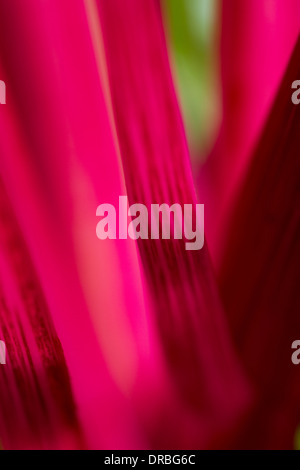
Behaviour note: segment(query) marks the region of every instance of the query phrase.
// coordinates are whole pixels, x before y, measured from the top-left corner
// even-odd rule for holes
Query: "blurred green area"
[[[218,79],[219,73],[218,67],[219,17],[218,7],[221,3],[217,0],[161,0],[173,68],[174,76],[180,101],[192,159],[196,161],[202,160],[208,153],[214,141],[218,126],[220,113],[220,87]]]

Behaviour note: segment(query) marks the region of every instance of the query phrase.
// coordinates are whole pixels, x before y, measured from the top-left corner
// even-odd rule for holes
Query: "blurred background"
[[[7,363],[0,365],[0,448],[8,449],[284,449],[299,448],[300,374],[291,361],[291,345],[300,331],[299,259],[300,207],[299,113],[291,101],[291,83],[300,77],[300,0],[97,0],[0,0],[0,79],[6,83],[6,104],[0,105],[0,339],[6,343]],[[127,195],[129,203],[143,203],[149,208],[152,203],[205,203],[205,245],[201,251],[186,251],[184,240],[99,240],[96,236],[96,207],[104,202],[118,206],[120,195]]]

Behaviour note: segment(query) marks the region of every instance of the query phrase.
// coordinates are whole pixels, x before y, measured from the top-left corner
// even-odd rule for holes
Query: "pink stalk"
[[[220,304],[206,246],[200,251],[186,251],[184,240],[166,240],[139,240],[139,250],[152,300],[156,321],[164,351],[165,357],[180,398],[190,411],[189,423],[186,415],[184,429],[180,430],[180,412],[170,419],[160,426],[161,432],[153,437],[153,445],[165,448],[173,446],[208,447],[226,428],[228,433],[245,405],[246,389],[245,383],[231,347],[223,312]],[[152,203],[182,204],[196,202],[185,135],[171,77],[158,1],[151,0],[109,0],[97,0],[103,33],[113,109],[128,193],[129,203],[144,203],[149,209]]]
[[[221,272],[221,285],[224,302],[228,312],[232,332],[241,356],[255,387],[257,398],[248,423],[238,441],[238,446],[254,448],[292,448],[296,428],[300,421],[299,393],[300,389],[299,371],[291,361],[293,341],[298,339],[300,329],[299,256],[300,204],[299,181],[300,168],[299,153],[299,139],[300,117],[298,109],[292,102],[292,82],[300,75],[300,37],[297,44],[264,130],[252,159],[252,163],[236,204],[231,223],[231,228]]]
[[[23,234],[26,240],[65,353],[79,414],[90,448],[137,448],[146,445],[138,425],[133,403],[128,399],[132,394],[137,382],[155,396],[156,383],[160,378],[160,367],[156,365],[157,380],[151,371],[156,363],[155,348],[146,316],[138,263],[134,242],[127,241],[102,243],[96,238],[96,206],[102,202],[115,202],[124,189],[120,168],[106,109],[93,50],[87,17],[82,1],[63,2],[51,1],[40,3],[29,0],[25,5],[13,0],[0,3],[1,55],[4,77],[8,85],[8,103],[0,116],[1,154],[0,170],[4,179]],[[127,272],[123,279],[119,272]]]
[[[223,249],[224,235],[228,228],[228,218],[232,205],[248,167],[254,148],[275,96],[300,30],[300,3],[296,0],[253,0],[242,2],[238,0],[224,0],[222,4],[222,29],[220,41],[222,86],[223,98],[223,118],[219,135],[215,148],[204,169],[203,179],[208,187],[207,204],[207,234],[214,260],[218,266]],[[200,195],[202,190],[200,185]]]

